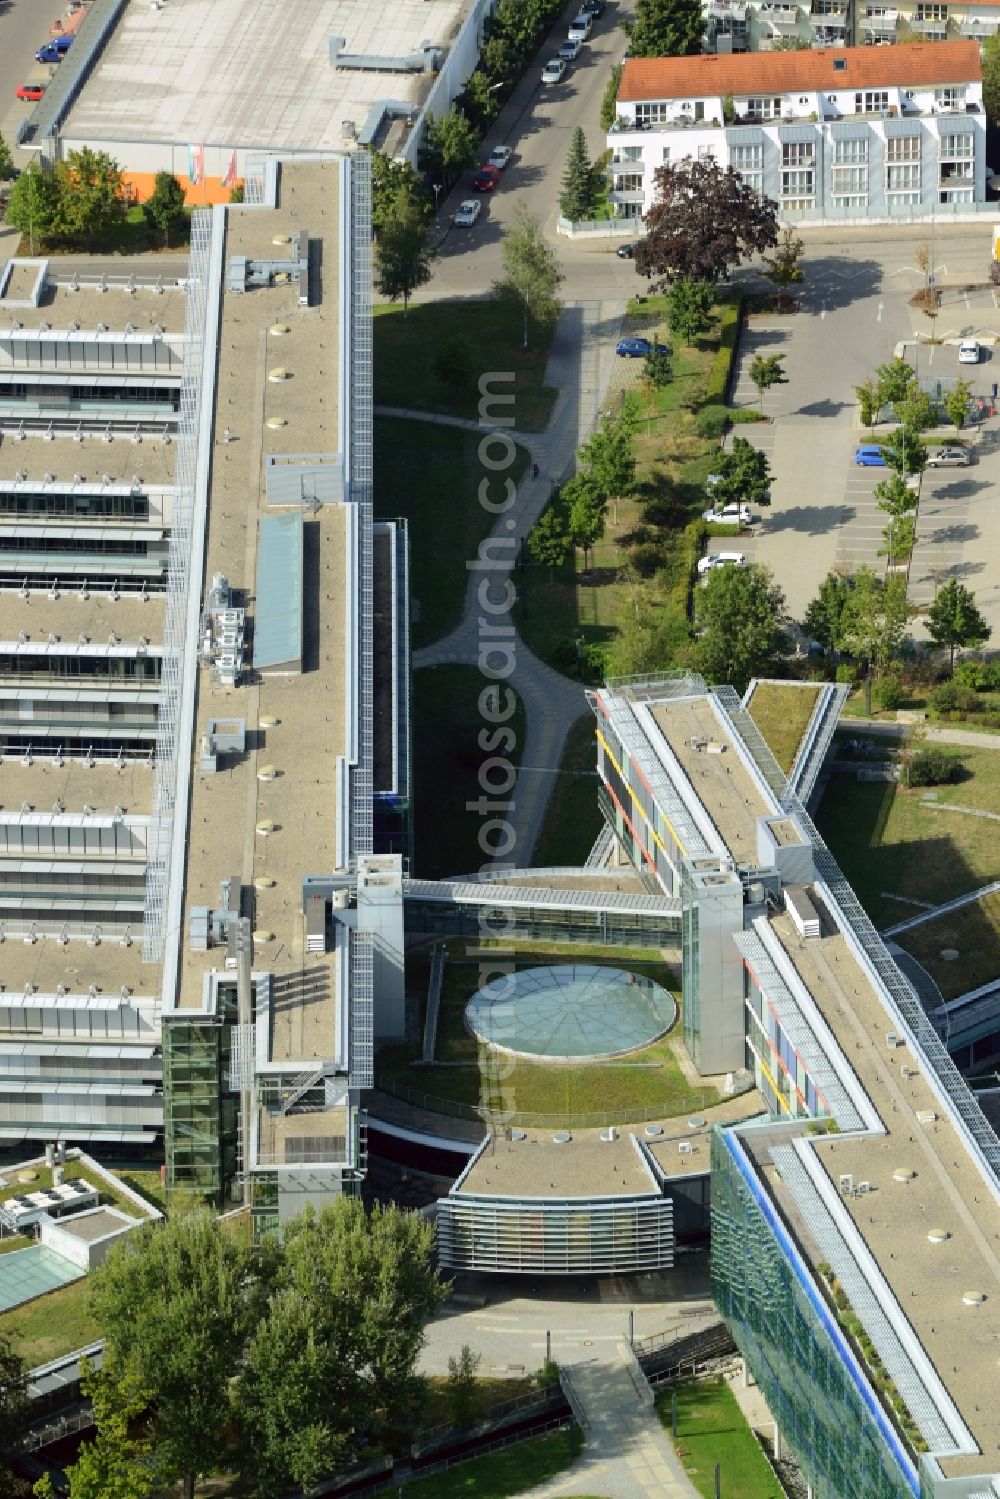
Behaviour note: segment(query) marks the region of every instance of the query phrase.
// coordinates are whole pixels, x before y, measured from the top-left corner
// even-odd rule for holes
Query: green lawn
[[[783,1491],[762,1452],[758,1440],[747,1424],[732,1392],[723,1379],[685,1380],[659,1392],[656,1403],[657,1411],[668,1433],[671,1429],[671,1389],[677,1394],[677,1428],[676,1449],[694,1486],[705,1499],[713,1499],[715,1465],[720,1464],[720,1490],[725,1499],[783,1499]]]
[[[888,926],[916,909],[889,897],[896,895],[937,904],[1000,877],[1000,838],[996,821],[934,809],[953,804],[1000,810],[1000,752],[962,748],[957,753],[970,776],[956,786],[937,787],[937,802],[926,801],[922,790],[907,790],[892,783],[858,784],[850,775],[834,775],[824,794],[817,818],[818,827],[876,926]]]
[[[559,775],[554,785],[532,860],[535,867],[582,865],[603,824],[597,801],[595,721],[592,714],[586,714],[571,727],[560,762]]]
[[[689,647],[690,590],[694,559],[684,546],[685,528],[693,522],[702,528],[701,514],[706,504],[704,484],[718,457],[718,442],[698,434],[695,411],[703,398],[718,349],[722,327],[731,325],[739,312],[735,303],[720,306],[713,331],[690,349],[674,340],[673,380],[653,393],[640,383],[636,388],[642,418],[635,442],[636,493],[610,506],[605,536],[586,559],[578,552],[557,570],[529,564],[519,575],[518,625],[524,639],[538,655],[562,671],[574,671],[579,646],[609,653],[620,635],[635,634],[635,626],[657,627],[661,634],[655,661],[612,660],[611,670],[621,672],[674,665]],[[635,331],[651,337],[664,335],[662,297],[629,307]],[[636,570],[623,576],[626,562]]]
[[[89,1313],[89,1280],[85,1277],[21,1306],[0,1314],[0,1335],[9,1337],[16,1352],[22,1356],[30,1369],[97,1340],[100,1335],[97,1324]]]
[[[492,686],[475,667],[459,665],[422,669],[413,673],[414,868],[420,878],[441,878],[479,870],[491,858],[480,845],[480,834],[494,847],[498,833],[486,828],[493,814],[467,810],[467,803],[476,802],[485,794],[479,780],[480,768],[486,760],[501,755],[515,766],[520,762],[525,733],[525,717],[519,700],[514,714],[506,725],[490,725],[480,709],[480,694]],[[513,747],[505,755],[506,743],[495,749],[483,748],[480,735],[495,735],[504,726],[513,732]],[[507,701],[502,697],[493,712],[503,711]],[[492,766],[491,775],[495,781],[500,771]],[[505,799],[491,793],[490,800]]]
[[[762,682],[756,687],[750,700],[749,712],[782,769],[788,774],[792,766],[798,747],[814,710],[821,688],[780,682]]]
[[[478,455],[479,436],[474,432],[412,420],[376,417],[374,429],[374,509],[377,518],[392,519],[401,516],[408,520],[413,608],[412,644],[416,649],[446,635],[461,619],[469,576],[467,564],[476,558],[480,543],[497,520],[478,502],[479,483],[489,475]],[[515,461],[504,476],[519,482],[528,462],[528,452],[518,446]],[[494,497],[505,492],[496,486]]]
[[[405,318],[400,306],[385,303],[374,308],[374,398],[376,403],[474,419],[480,419],[480,377],[489,376],[492,396],[513,394],[512,405],[494,404],[486,416],[494,422],[512,417],[515,429],[525,432],[541,432],[547,427],[558,392],[543,385],[551,334],[530,326],[528,350],[523,350],[521,312],[488,298],[469,301],[438,301],[411,306]],[[473,378],[459,386],[441,381],[434,373],[435,362],[443,347],[456,336],[468,341],[472,351]]]
[[[64,1168],[65,1180],[83,1179],[95,1186],[100,1193],[102,1202],[112,1204],[131,1217],[136,1218],[144,1216],[136,1204],[123,1193],[118,1192],[78,1161],[68,1160]],[[43,1164],[30,1168],[37,1172],[37,1179],[29,1184],[11,1180],[8,1186],[0,1190],[0,1201],[24,1192],[38,1191],[50,1188],[52,1184],[52,1169]]]
[[[552,1479],[569,1467],[579,1454],[580,1439],[574,1428],[557,1431],[513,1445],[496,1453],[461,1463],[444,1472],[408,1483],[403,1491],[409,1499],[507,1499]]]
[[[718,1090],[690,1086],[678,1060],[681,1027],[678,1021],[669,1035],[621,1060],[588,1065],[556,1064],[547,1065],[511,1059],[505,1063],[503,1089],[517,1113],[517,1123],[545,1125],[582,1114],[620,1115],[632,1109],[646,1117],[670,1117],[718,1103]],[[466,961],[461,941],[449,942],[449,958],[443,981],[436,1051],[437,1066],[412,1065],[422,1049],[417,1044],[382,1047],[376,1057],[376,1085],[396,1085],[425,1096],[427,1108],[452,1103],[471,1109],[488,1101],[489,1075],[481,1064],[490,1054],[464,1027],[465,1005],[485,978],[479,961]],[[606,949],[544,948],[517,951],[513,960],[518,970],[572,958],[579,962],[595,960],[641,972],[675,992],[679,981],[672,968],[650,955],[609,954]],[[422,1004],[426,982],[413,985],[411,1003]]]
[[[916,958],[935,980],[945,999],[953,999],[1000,976],[1000,894],[993,894],[900,934],[895,940]],[[947,962],[941,959],[940,951],[954,948],[961,954],[959,959]]]

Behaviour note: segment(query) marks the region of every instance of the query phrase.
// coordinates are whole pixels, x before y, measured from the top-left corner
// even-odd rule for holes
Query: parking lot
[[[923,277],[915,265],[886,280],[878,264],[829,256],[818,262],[808,263],[797,314],[750,319],[739,349],[732,399],[735,406],[760,407],[760,399],[748,373],[755,355],[782,355],[788,382],[765,393],[762,409],[769,423],[738,427],[737,432],[769,455],[773,476],[771,507],[755,518],[754,533],[738,543],[750,559],[768,566],[783,590],[791,617],[800,619],[829,570],[853,571],[862,565],[885,566],[878,554],[886,519],[873,494],[886,470],[856,466],[853,454],[863,437],[854,389],[904,346],[912,363],[916,332],[927,338],[928,320],[906,304]],[[926,609],[940,584],[955,576],[975,590],[978,602],[1000,641],[1000,523],[994,498],[1000,483],[1000,420],[997,416],[961,434],[975,452],[971,468],[928,471],[922,481],[916,546],[911,564],[910,593],[915,606]],[[992,340],[1000,331],[1000,313],[993,288],[948,294],[934,332],[949,342],[920,348],[916,360],[920,375],[964,376],[973,382],[973,397],[988,397],[1000,365],[989,345],[979,366],[958,366],[957,339],[971,335]]]

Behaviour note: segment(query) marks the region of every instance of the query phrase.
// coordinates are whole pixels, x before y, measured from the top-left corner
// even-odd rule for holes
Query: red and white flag
[[[237,152],[234,148],[226,172],[222,180],[222,187],[226,189],[231,189],[236,186],[237,178]]]

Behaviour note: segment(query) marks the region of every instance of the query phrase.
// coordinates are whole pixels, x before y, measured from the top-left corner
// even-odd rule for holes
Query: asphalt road
[[[53,70],[34,61],[34,54],[48,39],[49,30],[55,18],[64,18],[65,5],[59,0],[0,0],[0,132],[11,148],[17,165],[23,167],[31,158],[30,153],[15,150],[13,145],[16,128],[21,120],[29,115],[34,106],[14,99],[18,84],[36,79],[47,80]]]

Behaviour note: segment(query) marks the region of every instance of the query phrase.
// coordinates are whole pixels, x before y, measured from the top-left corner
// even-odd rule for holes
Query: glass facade
[[[170,1020],[163,1026],[164,1106],[164,1128],[169,1187],[198,1192],[220,1201],[225,1180],[234,1174],[237,1096],[223,1094],[224,1071],[228,1071],[230,1027],[207,1021]]]
[[[653,948],[676,945],[680,918],[665,914],[647,914],[610,909],[603,912],[570,906],[502,907],[493,902],[490,907],[414,899],[407,897],[404,907],[404,921],[407,935],[447,936],[483,939],[493,934],[505,940],[531,940]],[[489,919],[494,909],[496,920]]]
[[[682,1013],[685,1045],[696,1066],[700,1067],[700,1033],[701,1029],[699,943],[699,906],[698,893],[694,888],[690,869],[686,863],[682,865],[681,884]]]
[[[711,1268],[713,1298],[759,1386],[816,1499],[907,1499],[920,1494],[919,1478],[910,1457],[858,1365],[819,1290],[805,1268],[775,1210],[755,1178],[737,1135],[716,1130],[712,1142]]]
[[[672,1268],[674,1259],[673,1206],[669,1196],[615,1200],[565,1201],[528,1200],[506,1202],[457,1193],[438,1200],[438,1252],[442,1266],[451,1270],[505,1271],[544,1274],[595,1273],[624,1273]]]

